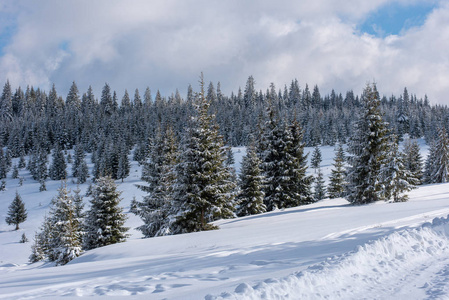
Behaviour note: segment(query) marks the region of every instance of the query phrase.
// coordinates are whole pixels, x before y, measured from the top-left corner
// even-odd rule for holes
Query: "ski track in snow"
[[[417,229],[411,229],[396,232],[373,242],[360,246],[354,251],[335,258],[331,258],[319,264],[313,265],[306,270],[279,280],[275,279],[268,279],[252,286],[246,283],[239,284],[233,293],[224,293],[219,296],[207,295],[206,300],[237,299],[394,299],[449,299],[449,217],[445,219],[439,218],[434,219],[433,224],[427,223]]]

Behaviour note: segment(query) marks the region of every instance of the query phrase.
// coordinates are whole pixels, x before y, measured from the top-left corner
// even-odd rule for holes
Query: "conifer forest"
[[[374,83],[367,84],[360,96],[353,92],[321,94],[318,86],[301,88],[296,80],[281,88],[271,85],[264,90],[256,90],[255,80],[251,75],[242,89],[227,96],[221,92],[220,83],[206,84],[201,74],[198,87],[187,86],[186,98],[177,90],[167,97],[148,89],[119,95],[106,83],[98,96],[89,88],[86,92],[79,91],[74,81],[66,95],[58,91],[54,85],[49,91],[27,87],[12,87],[6,81],[0,100],[0,179],[5,179],[9,171],[17,178],[19,169],[27,168],[35,181],[39,182],[41,191],[46,191],[46,180],[60,180],[62,184],[41,227],[35,236],[30,262],[48,259],[58,264],[65,264],[86,250],[125,241],[128,229],[124,225],[126,219],[119,205],[121,198],[115,180],[122,181],[129,176],[131,159],[142,165],[141,180],[146,183],[137,187],[147,194],[143,199],[132,199],[131,211],[142,219],[143,225],[137,228],[145,238],[216,229],[213,221],[309,204],[325,198],[345,197],[351,204],[365,204],[381,200],[397,202],[407,201],[407,192],[421,184],[447,181],[449,177],[448,128],[448,107],[430,104],[429,98],[419,99],[405,87],[401,95],[383,96]],[[335,159],[327,188],[320,168],[321,154],[319,146],[335,146]],[[79,184],[91,182],[87,196],[92,197],[90,208],[86,212],[78,189],[73,196],[64,185],[69,177]],[[19,194],[11,206],[7,221],[17,227],[27,218]],[[238,175],[234,169],[231,147],[246,146],[247,152]],[[424,138],[431,150],[424,164],[416,138]],[[310,158],[304,152],[304,147],[316,147]],[[94,166],[90,171],[85,160],[88,152]],[[307,168],[314,168],[313,175],[306,175]],[[11,165],[12,158],[19,158],[19,164]],[[405,143],[403,149],[399,149],[399,142]]]

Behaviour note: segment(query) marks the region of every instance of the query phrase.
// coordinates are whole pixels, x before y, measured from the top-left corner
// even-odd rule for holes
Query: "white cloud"
[[[239,86],[244,87],[247,77],[253,74],[258,89],[265,90],[272,81],[280,88],[296,77],[303,86],[318,84],[323,93],[329,93],[331,88],[343,93],[351,88],[359,94],[367,81],[376,80],[381,94],[400,94],[405,86],[420,97],[427,93],[433,102],[447,103],[449,66],[446,54],[449,49],[449,8],[443,4],[430,15],[422,27],[412,29],[397,36],[378,38],[357,32],[356,24],[374,10],[388,1],[335,1],[331,0],[301,1],[210,1],[84,1],[27,1],[18,3],[15,34],[0,60],[0,80],[9,79],[13,85],[35,85],[48,89],[53,81],[62,95],[66,94],[74,79],[82,92],[91,84],[98,95],[106,81],[122,96],[124,90],[143,89],[148,86],[153,90],[159,89],[167,95],[177,88],[184,92],[190,82],[195,89],[199,74],[203,71],[207,80],[220,81],[225,92],[237,91]]]

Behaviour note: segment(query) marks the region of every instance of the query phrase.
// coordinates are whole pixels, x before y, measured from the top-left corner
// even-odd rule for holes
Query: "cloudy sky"
[[[228,0],[224,1],[212,0],[92,1],[88,0],[66,1],[14,1],[0,0],[0,85],[8,79],[14,87],[30,85],[48,90],[53,82],[61,95],[66,95],[73,80],[83,93],[91,84],[98,97],[106,81],[121,96],[126,88],[131,94],[137,87],[142,92],[148,86],[154,92],[159,89],[163,95],[170,95],[177,87],[184,96],[189,83],[196,89],[199,75],[202,71],[207,82],[219,83],[226,94],[244,87],[248,76],[252,75],[256,82],[256,88],[265,90],[272,81],[279,89],[296,78],[302,87],[318,85],[323,95],[334,89],[342,94],[351,89],[359,94],[367,82],[375,80],[382,95],[401,94],[405,87],[420,98],[428,94],[431,103],[449,104],[449,1],[441,0],[313,0],[286,0],[268,1]]]

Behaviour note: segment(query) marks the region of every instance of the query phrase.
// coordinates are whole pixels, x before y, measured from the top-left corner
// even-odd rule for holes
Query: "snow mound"
[[[273,279],[268,279],[253,286],[243,282],[237,286],[233,293],[224,293],[218,296],[209,295],[205,298],[209,300],[228,299],[365,299],[379,299],[400,293],[405,293],[402,286],[416,277],[434,262],[444,260],[449,264],[449,216],[445,218],[436,218],[430,223],[425,223],[419,228],[401,230],[366,244],[358,246],[356,250],[337,257],[332,257],[318,264],[310,266],[307,270],[294,274],[279,280]],[[427,283],[421,288],[426,289],[431,285]],[[446,281],[449,276],[448,271]]]

